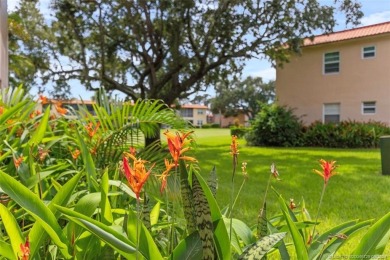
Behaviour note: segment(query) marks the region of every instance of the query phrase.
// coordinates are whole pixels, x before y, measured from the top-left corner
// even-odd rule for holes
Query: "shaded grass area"
[[[372,219],[376,220],[390,211],[390,176],[381,175],[380,149],[333,149],[311,148],[275,148],[253,147],[247,146],[242,138],[239,142],[239,166],[237,170],[235,181],[235,192],[237,192],[244,178],[241,172],[241,162],[247,162],[247,170],[249,177],[239,198],[233,213],[234,217],[241,219],[251,226],[256,224],[258,212],[263,200],[268,178],[270,173],[270,164],[275,163],[280,174],[281,181],[271,180],[272,186],[288,201],[292,197],[297,205],[304,199],[307,208],[313,219],[315,218],[323,184],[323,178],[314,173],[312,169],[321,169],[317,160],[321,159],[337,161],[337,175],[331,178],[326,190],[319,217],[320,224],[317,229],[321,232],[348,220],[355,219],[365,220]],[[195,155],[199,162],[203,175],[207,178],[209,172],[215,164],[219,181],[217,200],[221,208],[229,205],[231,188],[232,166],[232,157],[230,153],[231,138],[229,129],[197,129],[195,133],[197,144]],[[280,213],[276,196],[270,190],[267,197],[267,205],[268,217]],[[386,251],[390,254],[389,245]]]

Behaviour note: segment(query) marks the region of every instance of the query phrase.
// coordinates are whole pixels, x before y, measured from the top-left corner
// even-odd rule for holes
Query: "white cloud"
[[[379,23],[386,22],[390,21],[390,11],[385,11],[381,12],[373,13],[361,19],[361,22],[363,26],[375,24]]]
[[[261,77],[263,80],[263,82],[267,82],[271,80],[275,80],[276,78],[276,72],[275,68],[271,67],[270,68],[266,68],[261,70],[255,71],[251,71],[247,74],[250,76],[255,77]]]

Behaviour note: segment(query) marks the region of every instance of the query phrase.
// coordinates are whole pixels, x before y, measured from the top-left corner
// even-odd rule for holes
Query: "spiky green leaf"
[[[258,259],[262,259],[267,253],[269,251],[281,240],[285,237],[286,233],[284,232],[282,233],[276,233],[262,238],[247,248],[239,258],[240,259],[244,260],[245,259],[253,260]]]

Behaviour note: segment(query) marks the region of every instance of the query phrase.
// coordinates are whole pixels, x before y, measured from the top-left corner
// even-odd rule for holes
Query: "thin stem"
[[[263,201],[262,207],[264,207],[265,202],[266,204],[266,199],[268,192],[269,188],[272,175],[273,174],[270,174],[268,179],[266,188]]]
[[[242,183],[237,194],[232,206],[233,209],[238,199],[240,193],[246,181],[246,178],[244,178]]]
[[[232,174],[231,189],[231,195],[230,206],[229,211],[228,218],[230,218],[230,229],[229,233],[230,239],[230,244],[232,240],[232,215],[234,203],[234,180],[237,163],[237,154],[233,154],[233,170]]]
[[[320,208],[322,204],[323,197],[325,192],[326,186],[326,184],[324,183],[320,199],[318,208],[316,216],[314,225],[313,230],[310,240],[310,242],[314,239],[315,231],[319,215]]]
[[[137,198],[136,201],[137,201],[136,206],[137,217],[136,228],[136,260],[138,260],[139,256],[138,254],[139,246],[139,229],[140,213],[140,205],[139,198]]]

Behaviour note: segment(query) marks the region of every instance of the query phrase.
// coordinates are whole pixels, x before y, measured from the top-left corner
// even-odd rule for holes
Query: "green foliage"
[[[382,123],[372,121],[367,123],[352,121],[343,121],[338,124],[329,123],[325,124],[319,122],[315,122],[305,128],[304,132],[305,142],[305,146],[311,146],[343,148],[370,148],[379,146],[379,139],[381,135],[390,135],[390,128],[386,125]]]
[[[302,124],[299,119],[293,114],[293,110],[289,108],[279,106],[274,104],[272,105],[262,105],[260,112],[256,116],[252,124],[253,129],[246,137],[248,144],[256,146],[284,146],[282,147],[299,146],[302,144]]]
[[[233,135],[234,135],[240,138],[244,137],[246,134],[251,132],[252,128],[241,127],[233,126],[235,127],[230,127],[230,134]]]

